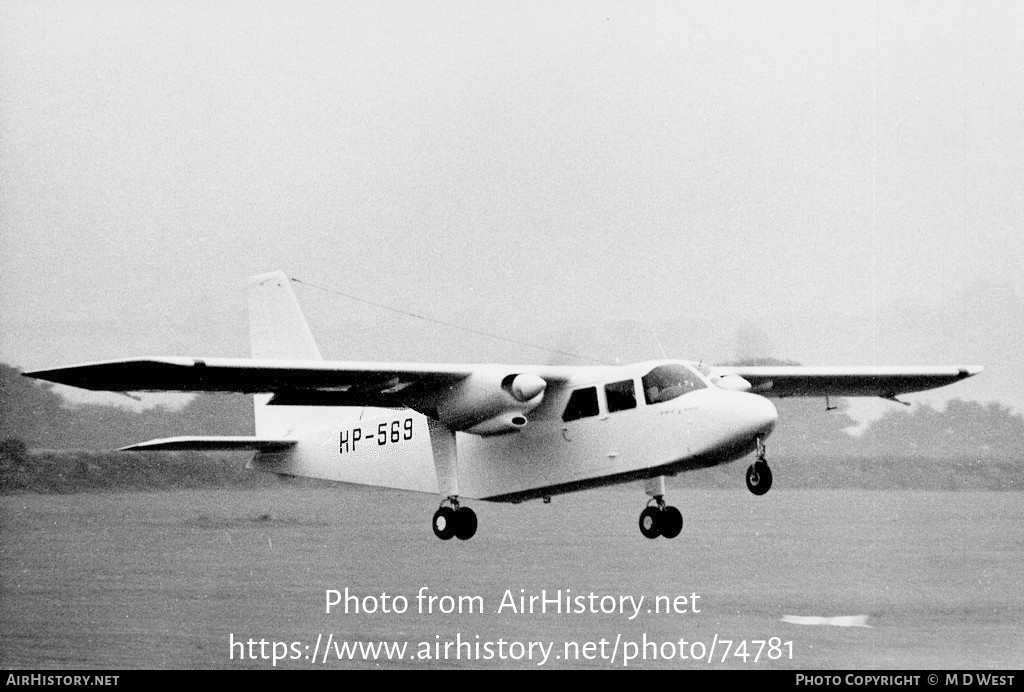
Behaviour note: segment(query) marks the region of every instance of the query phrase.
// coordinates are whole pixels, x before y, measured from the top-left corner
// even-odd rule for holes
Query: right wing
[[[713,376],[737,375],[751,384],[750,391],[767,397],[855,396],[877,396],[890,399],[899,394],[927,390],[957,382],[981,372],[980,366],[781,366],[716,366],[711,369]]]

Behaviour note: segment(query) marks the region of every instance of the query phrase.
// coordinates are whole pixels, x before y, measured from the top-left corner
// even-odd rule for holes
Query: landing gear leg
[[[432,527],[436,536],[442,540],[449,540],[454,536],[461,540],[467,540],[475,535],[478,523],[475,512],[469,507],[461,506],[457,496],[450,496],[443,501],[433,518]],[[448,502],[451,506],[444,506]]]
[[[766,458],[766,452],[763,438],[759,436],[757,439],[757,460],[748,467],[746,474],[746,484],[749,491],[758,496],[763,495],[769,491],[772,485],[772,473],[768,465]]]
[[[639,521],[639,527],[642,535],[650,539],[656,538],[660,535],[670,539],[679,535],[683,526],[683,518],[678,509],[665,503],[664,498],[665,488],[664,477],[659,477],[647,480],[646,491],[651,497],[646,508],[642,511]]]
[[[427,420],[439,489],[444,498],[433,518],[432,527],[436,536],[442,540],[449,540],[453,537],[463,540],[469,540],[476,532],[478,524],[476,514],[472,509],[460,505],[457,466],[456,436],[454,431],[438,421],[428,418]]]

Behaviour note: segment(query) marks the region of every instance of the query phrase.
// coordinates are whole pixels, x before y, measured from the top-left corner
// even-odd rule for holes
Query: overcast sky
[[[1024,2],[284,2],[0,1],[0,359],[25,368],[144,354],[246,355],[244,278],[272,269],[373,301],[558,348],[564,343],[604,358],[672,356],[721,360],[760,351],[809,363],[974,363],[988,366],[986,374],[947,393],[1024,406],[1019,346],[1024,337]],[[551,354],[491,342],[299,287],[326,355],[339,358],[547,361]],[[597,342],[600,330],[629,332],[640,348]]]

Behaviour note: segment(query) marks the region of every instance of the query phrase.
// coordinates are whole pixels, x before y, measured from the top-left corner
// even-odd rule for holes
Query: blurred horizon
[[[716,361],[765,355],[812,364],[979,364],[987,370],[966,382],[907,399],[939,406],[949,398],[996,401],[1024,412],[1024,376],[1018,363],[1024,333],[1024,193],[1024,4],[1013,2],[772,3],[724,2],[351,2],[325,3],[90,0],[82,3],[0,0],[0,360],[28,369],[132,355],[247,355],[245,278],[274,268],[341,293],[489,333],[616,362],[663,357]],[[325,356],[339,359],[545,362],[551,354],[430,324],[301,286],[296,290]],[[877,419],[891,403],[860,400],[852,405],[860,420]]]

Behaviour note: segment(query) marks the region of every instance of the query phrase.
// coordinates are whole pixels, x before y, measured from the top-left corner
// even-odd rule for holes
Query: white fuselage
[[[755,450],[758,438],[769,435],[778,416],[773,403],[758,395],[719,388],[702,378],[701,388],[652,404],[639,394],[630,408],[612,407],[606,385],[633,382],[633,391],[642,393],[642,378],[650,363],[623,367],[581,369],[581,376],[556,388],[530,416],[529,423],[512,433],[488,436],[457,432],[458,478],[459,494],[463,497],[512,502],[685,471],[735,460]],[[435,493],[439,491],[426,417],[412,410],[362,409],[356,419],[352,409],[338,409],[338,422],[298,436],[298,444],[288,452],[256,455],[252,466],[269,472]],[[574,391],[594,388],[597,406],[581,417],[564,421],[567,402]]]

